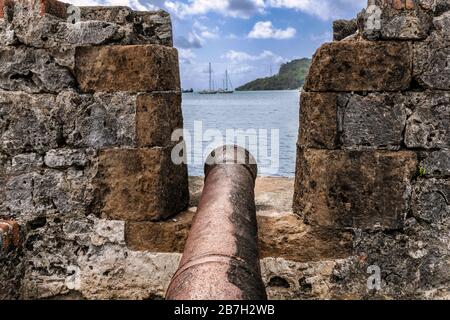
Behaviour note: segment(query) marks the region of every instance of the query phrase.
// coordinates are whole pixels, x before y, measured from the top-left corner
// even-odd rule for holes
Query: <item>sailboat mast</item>
[[[209,91],[212,91],[212,70],[211,61],[209,64]]]
[[[227,92],[229,88],[228,85],[228,70],[226,70],[226,81],[225,79],[226,83],[226,90]]]

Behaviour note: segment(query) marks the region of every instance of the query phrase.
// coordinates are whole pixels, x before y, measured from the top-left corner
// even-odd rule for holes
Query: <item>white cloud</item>
[[[357,8],[365,6],[367,4],[367,0],[266,0],[266,6],[274,8],[281,8],[292,9],[314,15],[324,20],[333,19],[343,15],[348,8]]]
[[[256,13],[262,13],[265,5],[264,0],[190,0],[188,4],[178,1],[171,1],[169,0],[165,2],[165,7],[181,18],[187,16],[200,15],[204,15],[211,12],[219,13],[225,16],[244,18],[248,18]]]
[[[188,16],[201,16],[213,12],[227,17],[244,18],[248,18],[258,14],[263,14],[267,8],[279,8],[292,9],[316,16],[324,20],[328,20],[344,16],[349,8],[362,8],[367,4],[367,0],[188,0],[187,3],[177,0],[75,0],[67,0],[74,5],[87,6],[99,5],[108,6],[127,6],[137,10],[153,10],[162,8],[181,18]]]
[[[144,0],[69,0],[65,2],[78,6],[127,6],[135,10],[154,10],[160,8],[163,4],[161,0],[154,1],[153,0],[151,4]]]
[[[349,8],[362,8],[367,4],[367,0],[190,0],[186,3],[175,0],[166,0],[164,4],[167,9],[178,16],[182,18],[187,16],[202,15],[212,12],[227,16],[242,18],[248,18],[258,14],[263,14],[268,8],[277,8],[292,9],[316,16],[324,20],[329,20],[344,16]]]
[[[271,21],[260,21],[255,24],[252,30],[248,36],[249,38],[260,39],[271,39],[269,38],[278,39],[288,39],[293,38],[296,34],[296,29],[289,27],[285,30],[279,29],[275,29]]]
[[[255,56],[252,56],[244,52],[243,52],[231,50],[229,51],[221,57],[224,59],[225,59],[229,60],[233,62],[238,62],[255,60]]]
[[[330,42],[333,40],[333,36],[331,32],[324,32],[326,33],[318,34],[312,34],[310,35],[310,39],[315,42],[323,43],[326,42]]]
[[[203,47],[205,42],[205,40],[201,37],[194,31],[191,32],[190,32],[185,36],[180,36],[176,38],[175,39],[175,46],[178,48],[187,49],[196,48],[198,49]]]
[[[230,74],[237,75],[246,75],[250,72],[251,72],[255,69],[253,66],[249,65],[237,65],[231,64],[233,65],[230,65],[228,70]]]
[[[205,25],[197,20],[195,20],[193,25],[193,29],[198,31],[200,36],[205,39],[215,39],[219,38],[220,34],[219,33],[219,29],[216,25],[216,27],[209,27]]]
[[[242,62],[249,61],[268,60],[273,62],[274,63],[282,63],[288,61],[287,59],[273,53],[273,52],[266,50],[261,53],[262,54],[256,55],[252,55],[245,52],[231,50],[226,53],[227,54],[222,55],[222,59],[224,59],[228,60],[233,63],[238,63]]]
[[[216,33],[208,31],[202,31],[200,35],[204,38],[207,39],[215,39],[219,38],[219,35]]]
[[[192,64],[193,61],[196,57],[195,53],[190,49],[180,49],[178,50],[179,54],[179,58],[181,63],[184,64]]]

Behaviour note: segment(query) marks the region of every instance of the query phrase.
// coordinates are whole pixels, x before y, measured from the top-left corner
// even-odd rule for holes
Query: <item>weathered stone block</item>
[[[178,58],[176,49],[155,45],[140,45],[138,46],[114,46],[92,47],[78,47],[76,51],[76,61],[75,74],[82,91],[87,92],[105,91],[106,92],[118,91],[141,92],[164,91],[180,91],[180,84]]]
[[[25,24],[23,20],[13,20],[12,27],[15,37],[23,44],[37,48],[42,48],[50,50],[56,56],[63,54],[70,55],[72,60],[74,60],[74,52],[75,46],[99,45],[120,40],[119,28],[116,24],[100,21],[82,21],[75,24],[70,23],[48,16],[39,19],[37,19]]]
[[[150,11],[136,12],[127,7],[104,7],[97,6],[93,7],[81,7],[81,17],[82,21],[87,21],[91,20],[108,22],[116,24],[120,26],[124,35],[122,42],[124,44],[159,44],[169,46],[173,46],[172,27],[170,16],[168,13],[162,10],[156,11]]]
[[[317,148],[335,149],[339,146],[337,107],[338,94],[334,93],[320,93],[303,91],[301,95],[301,102],[300,131],[299,142],[301,146]]]
[[[173,92],[166,92],[162,93],[141,94],[136,97],[136,142],[138,147],[145,147],[166,146],[171,144],[172,133],[177,129],[183,129],[183,118],[181,106],[181,93]]]
[[[442,148],[448,148],[450,144],[450,93],[442,92],[435,92],[415,93],[411,94],[411,103],[415,108],[412,115],[408,119],[405,134],[405,143],[410,148],[423,148],[427,149]]]
[[[428,35],[432,25],[432,15],[427,10],[417,3],[412,0],[395,0],[393,1],[379,0],[369,2],[369,7],[358,15],[358,23],[361,34],[366,38],[370,40],[375,40],[379,39],[388,40],[416,40],[425,39]]]
[[[304,224],[301,218],[292,214],[287,214],[278,216],[258,216],[259,242],[259,246],[261,253],[261,258],[274,257],[283,258],[291,261],[302,262],[324,261],[329,260],[346,258],[352,255],[352,237],[351,233],[341,232],[331,229],[323,228],[312,228]]]
[[[47,167],[59,169],[66,169],[73,166],[78,167],[85,167],[89,162],[88,157],[85,152],[81,150],[65,149],[58,149],[56,150],[51,150],[45,154],[44,162]]]
[[[322,300],[343,299],[342,295],[337,297],[335,290],[334,271],[343,261],[347,261],[347,259],[341,260],[335,260],[304,263],[291,261],[281,258],[266,258],[261,261],[261,269],[263,280],[265,284],[269,300]],[[348,300],[356,297],[347,297]]]
[[[385,22],[385,25],[382,29],[382,39],[400,39],[405,40],[410,39],[414,40],[419,39],[425,39],[428,35],[431,25],[429,16],[422,14],[417,15],[408,15],[400,16],[392,18]]]
[[[78,170],[73,168],[65,172],[56,170],[42,169],[37,172],[31,172],[9,177],[6,184],[5,190],[6,196],[3,205],[5,212],[15,217],[21,221],[27,221],[42,215],[47,215],[51,213],[57,213],[63,215],[79,216],[83,217],[89,212],[89,208],[92,206],[94,189],[92,182],[96,171],[88,168]]]
[[[12,28],[10,24],[6,22],[6,18],[1,19],[3,18],[0,17],[0,44],[5,46],[16,45],[18,44],[16,39],[15,32]]]
[[[340,41],[350,36],[355,34],[358,30],[356,18],[352,20],[337,20],[333,22],[333,37],[334,41]]]
[[[32,17],[43,16],[47,14],[63,19],[67,18],[67,9],[69,5],[59,1],[55,0],[2,0],[0,3],[0,7],[6,6],[14,9],[14,15],[27,16]],[[1,10],[0,15],[1,17]]]
[[[389,94],[373,93],[366,95],[308,92],[303,92],[301,100],[301,119],[299,145],[303,147],[309,147],[321,149],[336,149],[340,147],[356,150],[361,149],[399,149],[403,142],[403,134],[406,123],[407,117],[411,112],[408,108],[405,97],[401,94]]]
[[[450,11],[450,3],[446,0],[421,0],[421,4],[425,9],[429,9],[433,12],[435,16],[438,16],[448,11]]]
[[[125,299],[138,300],[145,300],[164,299],[165,293],[170,282],[178,267],[181,258],[180,254],[171,253],[167,254],[160,253],[138,252],[131,251],[123,247],[113,246],[106,246],[97,250],[93,250],[86,255],[80,256],[77,266],[79,266],[72,282],[84,298],[95,300]]]
[[[57,103],[59,107],[58,117],[63,124],[63,135],[65,143],[73,148],[82,148],[89,147],[97,149],[102,149],[112,147],[134,147],[136,144],[136,95],[121,92],[110,94],[103,93],[80,95],[74,92],[64,92],[57,96]]]
[[[39,18],[27,19],[21,16],[17,16],[9,23],[3,22],[0,31],[3,36],[0,43],[5,44],[13,43],[12,39],[16,39],[20,43],[37,48],[44,48],[50,50],[55,57],[66,56],[67,63],[71,68],[74,63],[75,47],[80,46],[108,44],[120,44],[124,45],[133,44],[156,44],[172,47],[172,30],[170,16],[163,11],[149,12],[135,12],[128,8],[122,7],[80,7],[81,13],[80,21],[71,23],[74,18],[64,20],[48,15]]]
[[[15,177],[9,178],[5,186],[5,200],[2,205],[4,212],[17,214],[19,211],[21,215],[30,214],[34,213],[33,194],[33,181],[34,173],[28,173]]]
[[[181,94],[177,92],[167,92],[132,94],[121,92],[116,93],[77,94],[73,92],[63,92],[56,98],[59,110],[58,116],[63,124],[63,134],[66,144],[78,148],[90,147],[100,149],[111,147],[163,147],[172,144],[171,139],[173,131],[183,126],[183,120],[181,108]]]
[[[450,177],[450,152],[449,148],[444,150],[434,151],[428,154],[425,159],[421,162],[420,167],[425,168],[425,175],[428,177]]]
[[[72,149],[87,148],[101,149],[115,147],[151,147],[158,146],[162,147],[170,145],[172,132],[178,128],[182,128],[183,122],[181,108],[181,94],[174,92],[143,94],[114,93],[78,94],[73,91],[65,91],[56,96],[48,94],[31,95],[26,93],[3,91],[0,95],[0,144],[3,152],[12,156],[27,153],[38,153],[42,155],[51,150],[61,147]]]
[[[294,211],[305,218],[308,224],[333,228],[388,229],[396,229],[402,226],[409,208],[409,201],[411,190],[411,181],[416,174],[418,162],[416,153],[407,151],[395,152],[373,151],[335,151],[304,149],[299,148],[294,203]]]
[[[11,155],[15,155],[32,152],[43,153],[51,149],[58,148],[60,142],[61,132],[56,120],[53,118],[52,113],[56,105],[54,96],[50,95],[29,95],[24,93],[14,92],[0,92],[0,145],[2,152]]]
[[[0,88],[12,91],[25,91],[31,93],[44,93],[48,92],[53,93],[59,92],[65,89],[74,87],[76,83],[69,70],[58,65],[47,51],[19,46],[21,47],[6,47],[0,48]]]
[[[22,287],[21,285],[23,278],[24,263],[19,249],[15,251],[10,252],[5,256],[0,258],[0,282],[3,284],[0,287],[0,298],[2,301],[17,300],[21,299],[21,292],[17,289]]]
[[[11,161],[11,165],[7,167],[7,175],[15,176],[27,173],[39,171],[42,167],[44,163],[42,156],[35,153],[29,153],[27,154],[23,154],[13,157]]]
[[[414,53],[413,70],[414,79],[421,85],[427,88],[438,90],[450,90],[450,39],[448,36],[448,30],[442,33],[435,32],[423,42],[414,43]],[[447,38],[446,38],[441,34],[447,34]]]
[[[448,9],[449,11],[435,18],[434,17],[433,24],[437,33],[439,33],[442,37],[446,38],[450,38],[450,34],[448,30],[450,30],[450,3],[448,4],[449,8]]]
[[[125,237],[127,246],[132,250],[139,251],[170,253],[183,253],[184,248],[195,213],[195,210],[190,210],[178,215],[173,219],[161,222],[127,222],[125,230]]]
[[[3,210],[3,205],[5,201],[6,194],[6,192],[5,188],[7,177],[6,178],[7,168],[9,164],[9,158],[5,155],[1,153],[0,154],[0,210]]]
[[[0,189],[0,196],[3,190],[4,195],[0,205],[0,209],[5,215],[14,217],[22,223],[32,220],[40,216],[55,213],[63,215],[84,216],[88,213],[93,202],[94,187],[92,183],[96,173],[96,153],[88,149],[84,154],[80,149],[77,157],[74,151],[64,161],[60,158],[66,150],[51,150],[46,158],[46,164],[53,166],[58,170],[52,170],[44,166],[43,156],[33,153],[16,155],[6,166],[6,174],[2,177],[0,171],[0,180],[3,178],[4,183]]]
[[[102,21],[114,23],[119,24],[125,24],[132,20],[133,16],[133,10],[128,7],[124,6],[81,6],[80,9],[81,19],[84,21]]]
[[[98,181],[101,192],[100,199],[102,201],[101,212],[106,217],[117,220],[136,221],[155,221],[168,218],[185,210],[189,202],[189,196],[187,170],[186,165],[174,165],[171,159],[171,147],[165,148],[139,149],[117,149],[105,150],[101,152],[99,162],[99,176]]]
[[[450,181],[437,179],[420,179],[414,187],[412,202],[412,212],[414,217],[420,221],[426,221],[427,223],[442,224],[447,221],[450,215]]]
[[[416,219],[412,218],[407,221],[404,229],[390,232],[356,232],[355,247],[355,254],[360,258],[353,261],[347,261],[341,264],[340,268],[334,269],[333,276],[338,280],[338,284],[335,288],[336,293],[345,291],[349,294],[369,298],[377,297],[381,299],[401,299],[407,297],[411,299],[448,299],[448,284],[450,280],[450,260],[448,252],[448,247],[450,240],[448,227],[434,227],[423,221],[419,223]],[[371,293],[367,293],[367,270],[369,266],[376,266],[380,268],[381,274],[381,289]]]
[[[412,50],[410,44],[403,42],[394,42],[346,41],[344,42],[334,42],[323,45],[316,53],[313,60],[305,86],[305,90],[310,91],[329,91],[334,92],[339,91],[343,92],[360,91],[394,91],[405,90],[409,88],[411,81]]]
[[[395,150],[400,149],[403,142],[403,134],[405,127],[407,118],[410,113],[405,104],[405,98],[400,94],[385,94],[373,93],[366,96],[356,95],[349,95],[341,96],[339,108],[340,119],[341,141],[343,147],[349,149],[373,148]]]

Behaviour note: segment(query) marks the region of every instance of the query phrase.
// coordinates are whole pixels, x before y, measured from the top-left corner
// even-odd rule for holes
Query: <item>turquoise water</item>
[[[237,92],[233,94],[202,95],[195,93],[183,94],[183,106],[184,124],[186,131],[185,136],[187,144],[189,168],[189,174],[193,176],[203,176],[203,164],[206,159],[207,154],[217,146],[233,141],[250,150],[257,157],[260,175],[269,176],[282,176],[291,177],[295,175],[296,146],[299,126],[299,91],[271,91]],[[230,130],[241,130],[246,133],[241,140],[236,140]],[[227,129],[229,134],[227,139]]]

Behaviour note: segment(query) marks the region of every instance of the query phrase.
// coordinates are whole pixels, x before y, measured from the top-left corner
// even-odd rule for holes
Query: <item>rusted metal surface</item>
[[[264,285],[261,276],[257,239],[257,225],[254,189],[257,172],[257,165],[253,158],[246,150],[235,146],[227,146],[216,149],[209,158],[205,167],[205,185],[196,216],[194,220],[179,269],[174,276],[167,292],[166,299],[171,300],[263,300],[267,299]]]
[[[18,247],[20,244],[20,229],[18,223],[14,221],[10,220],[0,220],[0,251],[7,251],[13,247]]]

